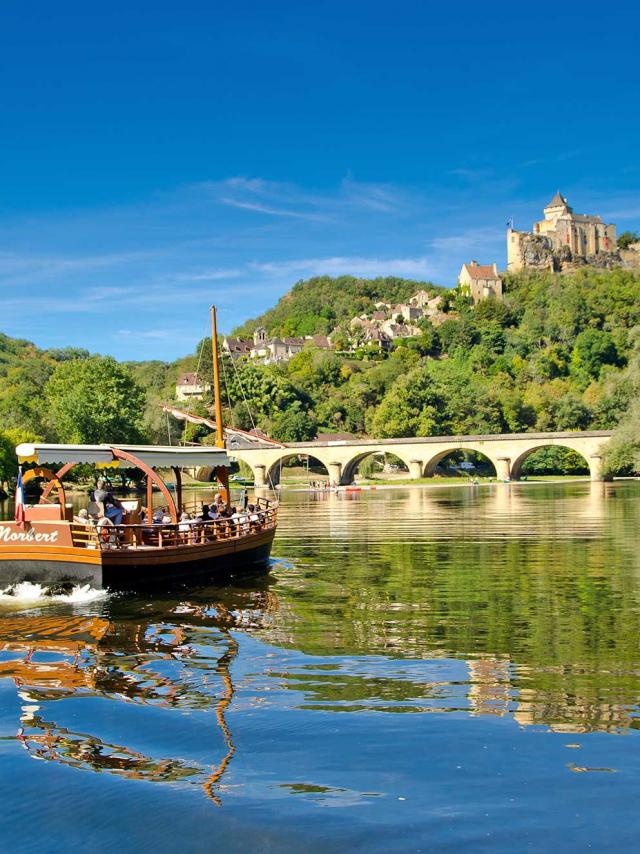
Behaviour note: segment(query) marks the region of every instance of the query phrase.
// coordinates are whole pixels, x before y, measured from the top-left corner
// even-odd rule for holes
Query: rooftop
[[[545,208],[564,207],[568,207],[568,203],[566,199],[562,196],[559,189]]]
[[[501,278],[497,274],[494,265],[481,265],[473,262],[470,264],[465,264],[463,265],[471,278],[478,279],[497,279]]]

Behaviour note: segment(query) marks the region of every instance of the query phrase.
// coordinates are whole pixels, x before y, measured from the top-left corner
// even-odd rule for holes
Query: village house
[[[205,393],[210,390],[210,385],[200,382],[195,373],[186,372],[180,375],[176,384],[175,395],[177,401],[183,401],[193,399],[199,399],[203,397]]]
[[[406,324],[398,323],[397,324],[393,318],[385,321],[380,327],[382,331],[392,339],[412,337],[420,334],[420,329],[415,326]]]
[[[225,336],[223,340],[223,350],[227,352],[233,360],[245,357],[249,357],[253,344],[252,339],[247,339],[233,338]]]
[[[498,273],[497,264],[481,265],[475,260],[468,264],[463,264],[458,280],[458,286],[462,293],[468,293],[474,304],[484,299],[491,297],[501,300],[503,292],[502,280]]]

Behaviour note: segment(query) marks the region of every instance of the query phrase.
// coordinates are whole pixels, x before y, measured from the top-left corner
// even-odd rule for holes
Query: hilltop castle
[[[619,265],[622,260],[618,252],[615,224],[605,224],[599,216],[576,214],[558,190],[544,210],[544,219],[535,223],[532,232],[517,231],[510,227],[507,233],[507,248],[508,270],[515,271],[525,268],[542,268],[558,270],[583,264],[604,267]]]

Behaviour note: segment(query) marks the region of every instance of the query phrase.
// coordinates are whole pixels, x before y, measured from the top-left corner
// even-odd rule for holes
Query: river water
[[[270,575],[170,594],[114,595],[77,591],[71,597],[37,598],[38,590],[0,596],[0,747],[3,793],[0,846],[9,851],[102,851],[109,847],[159,851],[447,851],[469,846],[472,851],[571,851],[636,849],[640,838],[640,744],[637,740],[640,687],[640,483],[530,484],[381,490],[349,496],[286,493]]]

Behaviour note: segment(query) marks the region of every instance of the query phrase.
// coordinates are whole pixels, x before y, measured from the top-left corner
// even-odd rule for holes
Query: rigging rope
[[[195,375],[196,383],[198,383],[201,364],[205,341],[208,339],[206,335],[201,341]],[[189,421],[185,418],[180,445],[186,446],[186,432]],[[190,397],[188,401],[187,410],[187,415],[191,414],[190,410],[193,402],[193,397]]]

